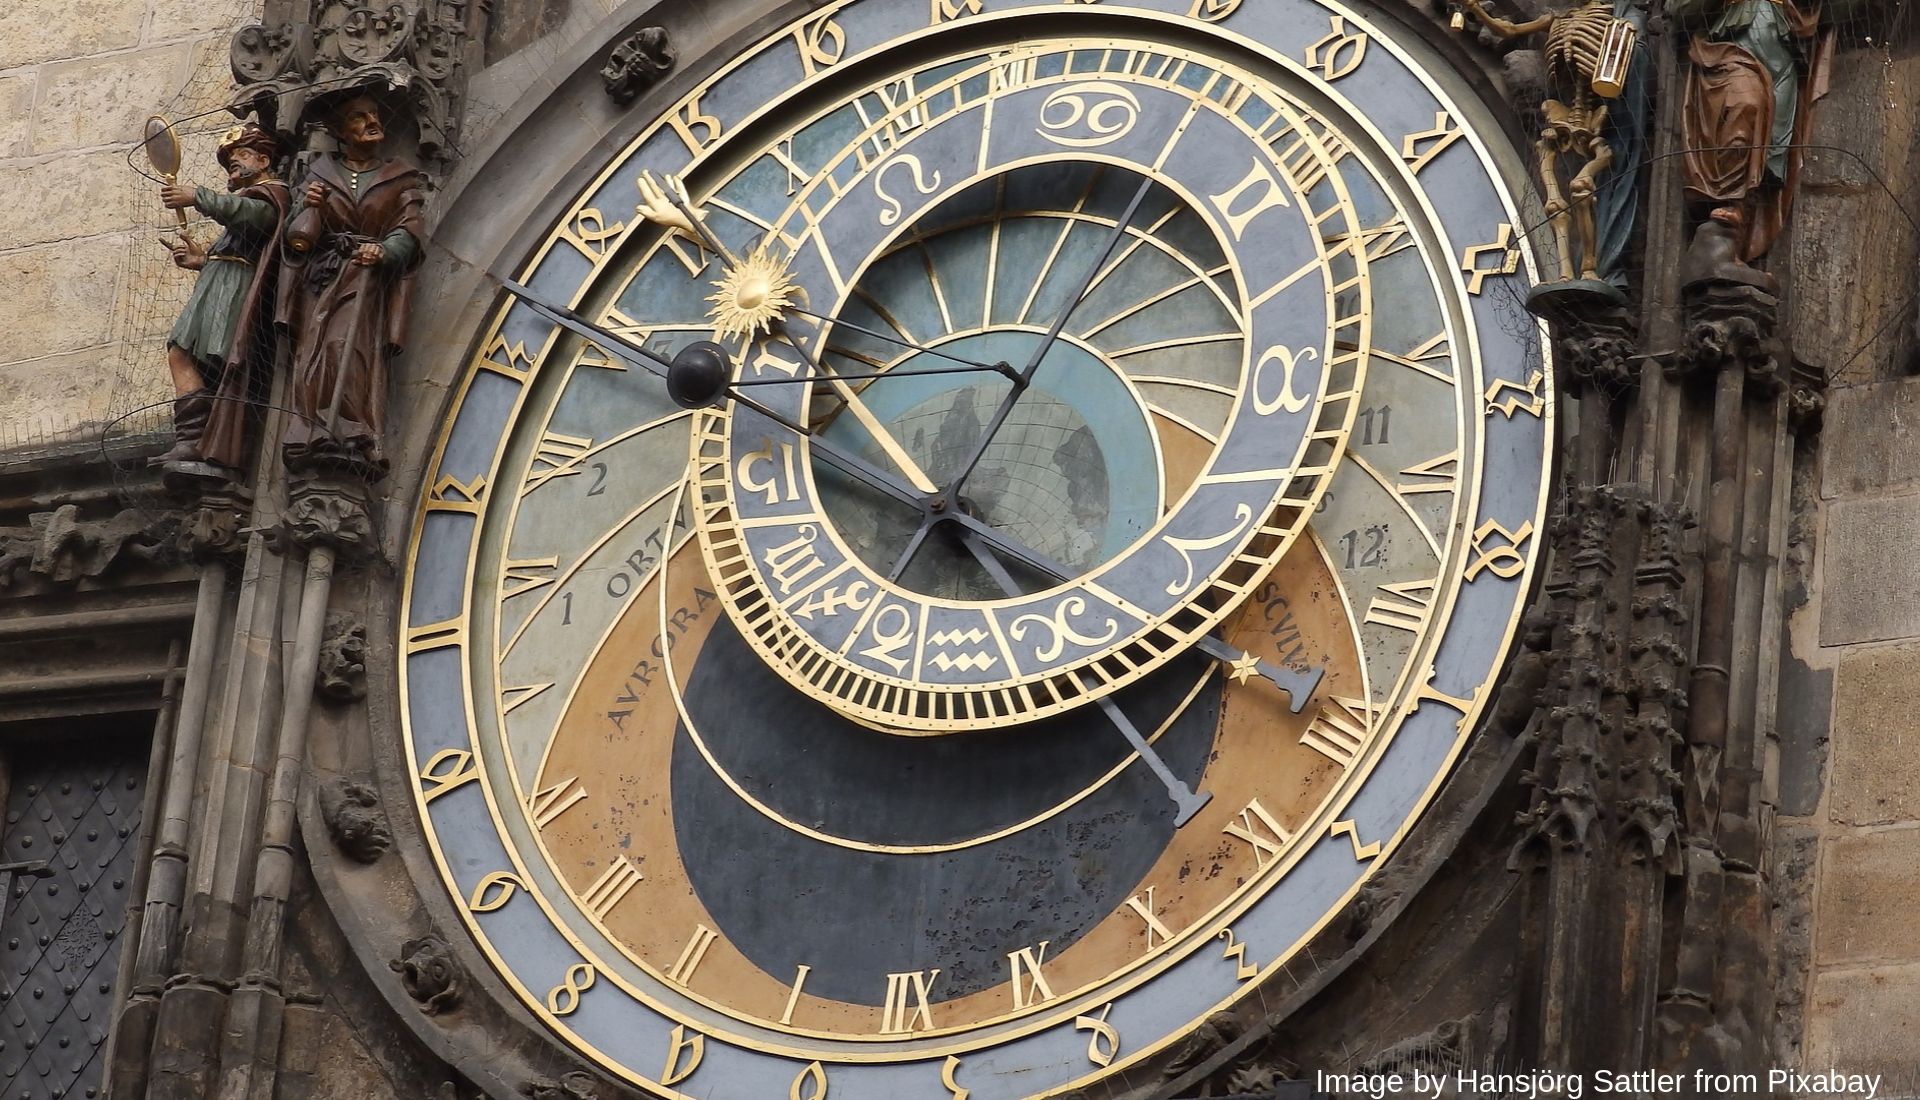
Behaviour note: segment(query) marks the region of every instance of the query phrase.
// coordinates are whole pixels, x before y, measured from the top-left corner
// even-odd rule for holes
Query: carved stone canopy
[[[231,39],[230,56],[233,74],[242,91],[232,109],[237,116],[255,111],[264,125],[294,139],[315,118],[318,102],[348,89],[387,91],[405,98],[418,125],[420,155],[428,161],[444,163],[454,155],[465,108],[464,81],[477,66],[491,6],[476,0],[268,0],[260,23],[243,28]]]

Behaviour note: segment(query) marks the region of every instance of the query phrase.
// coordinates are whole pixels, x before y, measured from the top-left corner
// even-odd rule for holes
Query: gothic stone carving
[[[310,547],[322,544],[330,546],[337,552],[349,555],[370,555],[376,550],[376,539],[366,506],[364,485],[350,478],[302,478],[293,487],[289,506],[274,534],[274,549],[284,552],[289,543]]]
[[[328,615],[325,636],[322,643],[316,691],[323,700],[340,703],[359,701],[366,696],[366,629],[354,615],[342,612],[333,612]]]
[[[393,838],[376,790],[368,783],[337,778],[322,789],[320,799],[323,820],[336,845],[349,857],[360,863],[370,864],[378,860],[391,846]]]
[[[574,1071],[566,1074],[557,1081],[544,1078],[524,1083],[519,1091],[530,1100],[598,1100],[599,1093],[591,1076],[583,1072]]]
[[[405,97],[418,123],[420,155],[441,164],[455,155],[465,108],[465,81],[478,66],[492,6],[479,0],[269,0],[261,23],[243,28],[231,41],[230,58],[236,82],[243,87],[235,113],[257,112],[264,124],[294,139],[307,118],[311,99],[343,86],[388,88]]]
[[[22,582],[22,573],[43,578],[56,585],[71,585],[83,579],[97,578],[118,567],[164,562],[169,555],[179,517],[169,514],[155,515],[132,509],[124,510],[107,520],[83,521],[76,505],[64,505],[52,511],[32,514],[27,528],[0,528],[0,593]]]
[[[1691,320],[1681,358],[1683,370],[1712,373],[1728,369],[1746,370],[1748,382],[1764,394],[1776,393],[1785,384],[1775,350],[1778,298],[1758,286],[1740,282],[1712,279],[1696,282],[1688,288],[1688,310]]]
[[[617,104],[626,106],[669,72],[677,61],[665,28],[650,26],[637,31],[616,45],[600,73],[608,96]]]
[[[421,938],[403,943],[400,958],[389,963],[389,968],[400,975],[402,983],[408,993],[429,1016],[456,1008],[462,994],[462,974],[448,944],[436,936]]]

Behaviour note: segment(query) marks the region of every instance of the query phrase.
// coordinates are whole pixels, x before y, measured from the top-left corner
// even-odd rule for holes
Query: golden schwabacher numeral
[[[693,155],[697,156],[703,153],[722,137],[724,130],[721,119],[702,110],[700,95],[695,95],[686,105],[669,116],[669,122]]]
[[[1543,416],[1545,404],[1542,388],[1545,376],[1543,372],[1534,370],[1525,385],[1504,379],[1495,380],[1484,394],[1487,415],[1501,414],[1509,419],[1522,412],[1538,418]]]
[[[1527,562],[1523,549],[1530,541],[1534,533],[1532,521],[1525,522],[1517,529],[1510,529],[1496,520],[1489,519],[1473,532],[1472,549],[1477,556],[1466,569],[1465,578],[1470,583],[1483,572],[1490,572],[1502,579],[1512,579],[1525,569]]]
[[[488,481],[485,475],[478,475],[469,482],[462,482],[449,475],[443,475],[434,484],[425,507],[431,513],[454,513],[478,516],[483,508]]]
[[[1330,32],[1306,48],[1305,60],[1307,65],[1317,70],[1327,81],[1334,81],[1351,74],[1364,60],[1370,40],[1364,32],[1350,30],[1342,16],[1332,15]]]
[[[1187,17],[1213,23],[1217,23],[1225,20],[1241,7],[1243,0],[1194,0]]]
[[[447,647],[464,646],[466,642],[466,623],[462,620],[457,619],[408,628],[406,640],[406,649],[409,655]]]
[[[1086,1055],[1090,1062],[1101,1067],[1110,1066],[1120,1050],[1120,1037],[1116,1028],[1107,1021],[1114,1004],[1108,1003],[1098,1016],[1080,1016],[1075,1019],[1076,1030],[1091,1031]]]
[[[931,0],[931,22],[935,24],[955,20],[968,15],[979,15],[983,9],[982,0]]]
[[[1239,940],[1231,928],[1223,929],[1215,938],[1225,941],[1225,946],[1222,953],[1224,958],[1236,966],[1236,979],[1244,982],[1258,975],[1258,967],[1246,961],[1245,956],[1248,944]]]
[[[1046,951],[1051,941],[1042,941],[1035,946],[1023,948],[1008,954],[1012,982],[1011,987],[1014,1009],[1019,1010],[1051,1000],[1054,994],[1042,970]]]
[[[689,1033],[684,1025],[676,1025],[670,1034],[669,1050],[660,1080],[662,1085],[672,1086],[690,1077],[699,1066],[704,1056],[705,1036],[697,1031]]]
[[[499,871],[485,876],[475,887],[468,900],[468,909],[474,913],[489,913],[504,907],[525,884],[511,872]]]
[[[589,258],[597,260],[605,256],[610,246],[609,242],[617,238],[626,228],[626,222],[617,221],[609,223],[598,208],[589,207],[579,210],[563,227],[559,235]]]
[[[1455,120],[1444,111],[1435,111],[1435,123],[1432,128],[1407,135],[1403,140],[1401,151],[1403,158],[1416,174],[1436,157],[1463,136],[1463,131]]]
[[[1519,249],[1513,244],[1514,227],[1510,224],[1502,224],[1494,241],[1465,249],[1460,266],[1461,271],[1467,276],[1467,288],[1470,294],[1477,295],[1482,293],[1487,279],[1496,276],[1514,274],[1518,269],[1521,257]]]
[[[577,1011],[583,994],[594,986],[597,980],[597,970],[589,963],[580,963],[572,966],[567,970],[561,982],[550,990],[547,996],[547,1006],[555,1016],[567,1016]]]
[[[439,797],[477,779],[479,774],[473,754],[466,750],[449,748],[436,753],[421,770],[419,777],[423,784],[423,801],[429,804]]]
[[[838,63],[844,55],[846,40],[844,28],[828,12],[801,25],[794,33],[806,75],[811,76]]]
[[[504,336],[496,336],[483,350],[476,366],[518,380],[527,378],[539,361],[539,354],[529,354],[524,342],[514,342],[510,344]]]
[[[903,1034],[934,1027],[930,1001],[931,988],[942,971],[936,969],[929,971],[889,973],[880,1031],[884,1034]]]

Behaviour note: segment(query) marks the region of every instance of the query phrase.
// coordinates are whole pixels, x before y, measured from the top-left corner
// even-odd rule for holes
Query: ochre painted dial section
[[[534,783],[550,807],[539,840],[581,910],[595,918],[635,966],[732,1015],[805,1034],[876,1038],[983,1026],[1118,978],[1205,923],[1205,916],[1255,882],[1337,786],[1346,736],[1317,714],[1292,715],[1270,684],[1227,682],[1209,661],[1173,666],[1127,702],[1158,719],[1155,743],[1202,745],[1190,762],[1207,775],[1213,802],[1125,880],[1111,881],[1112,843],[1128,844],[1140,822],[1164,817],[1164,803],[1117,732],[1096,722],[1064,721],[991,746],[896,738],[834,720],[829,709],[771,677],[739,677],[751,660],[720,608],[698,555],[686,546],[619,620],[587,667]],[[1326,666],[1328,696],[1352,700],[1364,730],[1364,687],[1354,628],[1321,547],[1307,540],[1277,568],[1235,618],[1226,636],[1265,660]],[[1019,868],[1038,850],[1069,857],[1030,881],[1013,906],[1029,913],[991,930],[978,927],[1003,898],[955,893],[975,867]],[[803,862],[704,841],[703,828],[732,838],[781,837]],[[942,806],[991,784],[993,810],[961,820]],[[734,867],[688,867],[688,857],[732,861]],[[912,1018],[902,1017],[901,983],[911,986]],[[636,671],[636,654],[662,658]],[[727,681],[712,691],[710,663]]]

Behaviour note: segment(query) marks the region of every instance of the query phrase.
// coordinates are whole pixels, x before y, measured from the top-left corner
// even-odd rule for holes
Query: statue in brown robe
[[[276,318],[292,334],[291,414],[283,440],[283,455],[290,468],[330,467],[355,470],[375,480],[388,468],[382,449],[391,361],[403,348],[414,274],[423,256],[425,175],[403,160],[379,156],[385,133],[377,100],[368,94],[352,94],[337,103],[327,123],[340,151],[317,155],[294,191],[298,210],[285,231],[284,274],[279,287]]]
[[[174,386],[175,444],[170,451],[150,461],[153,465],[204,462],[231,469],[244,466],[253,375],[270,348],[267,306],[277,274],[278,238],[290,204],[288,186],[274,175],[274,164],[281,151],[278,139],[253,122],[226,132],[215,156],[229,177],[226,193],[169,182],[161,188],[162,203],[173,209],[196,208],[224,228],[211,250],[183,233],[167,244],[177,267],[199,273],[195,286],[168,338],[167,355]]]
[[[1814,102],[1826,92],[1826,72],[1832,49],[1831,33],[1820,32],[1821,0],[1678,0],[1668,10],[1694,30],[1689,49],[1690,66],[1683,107],[1686,189],[1689,201],[1708,210],[1703,235],[1730,239],[1732,254],[1748,264],[1765,257],[1786,224]]]

